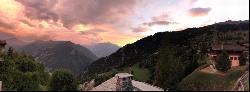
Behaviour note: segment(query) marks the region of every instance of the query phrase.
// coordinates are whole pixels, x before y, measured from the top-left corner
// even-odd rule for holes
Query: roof
[[[245,43],[240,45],[243,46],[247,48],[249,48],[249,43]]]
[[[108,80],[104,82],[96,87],[95,87],[91,90],[89,91],[116,91],[116,80],[117,82],[116,77],[113,77]]]
[[[134,76],[128,73],[119,73],[114,76],[117,76],[120,78],[130,77]]]
[[[219,51],[223,50],[230,51],[243,51],[247,49],[239,45],[233,44],[227,45],[229,44],[225,45],[220,44],[218,45],[212,45],[211,48],[212,50]]]
[[[116,87],[117,77],[113,77],[108,80],[95,87],[91,90],[89,91],[116,91]],[[133,80],[132,79],[132,83],[133,87],[134,87],[142,91],[164,91],[164,90],[158,87],[154,86],[151,85],[146,83]],[[121,76],[127,75],[125,76],[130,75],[131,77],[131,74],[125,73],[118,73],[120,74],[116,74],[116,76],[119,75],[123,75]]]
[[[151,86],[150,84],[145,83],[133,80],[132,81],[132,85],[136,88],[140,90],[138,91],[165,91],[163,89],[155,86]]]
[[[6,45],[6,43],[7,45],[6,40],[0,40],[0,45]]]

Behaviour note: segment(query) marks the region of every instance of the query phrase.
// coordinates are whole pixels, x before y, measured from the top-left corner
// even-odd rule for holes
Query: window
[[[213,56],[214,61],[216,58],[216,56]]]
[[[233,60],[233,57],[230,57],[230,60]]]
[[[127,80],[125,79],[127,78],[122,78],[123,81]]]
[[[234,60],[237,60],[239,58],[235,57],[234,56]]]

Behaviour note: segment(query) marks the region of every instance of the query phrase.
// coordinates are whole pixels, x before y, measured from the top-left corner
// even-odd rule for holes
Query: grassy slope
[[[149,70],[145,68],[141,68],[139,67],[139,63],[135,63],[137,64],[134,64],[131,68],[133,72],[133,78],[136,80],[146,82],[150,79],[151,74]],[[129,67],[125,67],[127,68],[124,68],[122,72],[126,72],[129,73]]]
[[[248,66],[242,66],[240,67],[236,67],[229,70],[224,76],[222,75],[208,73],[197,71],[196,71],[189,75],[180,82],[178,87],[179,87],[180,90],[192,90],[207,91],[211,91],[226,90],[230,90],[232,89],[234,84],[237,80],[248,68]]]
[[[135,63],[137,64],[134,64],[131,68],[133,72],[133,75],[135,76],[133,76],[135,80],[146,82],[149,80],[151,75],[149,70],[145,68],[141,68],[139,67],[139,63]],[[107,80],[114,76],[115,76],[116,73],[120,73],[124,72],[129,73],[129,67],[126,67],[120,70],[114,69],[111,71],[106,72],[98,74],[97,74],[96,78],[95,82],[96,80],[96,85],[98,85],[102,83],[102,82]]]
[[[244,91],[249,91],[249,77],[247,81],[244,81]]]
[[[134,79],[140,81],[144,81],[145,82],[149,80],[150,75],[150,71],[147,69],[143,68],[139,68],[139,64],[134,64],[136,65],[133,65],[132,69],[133,71]]]

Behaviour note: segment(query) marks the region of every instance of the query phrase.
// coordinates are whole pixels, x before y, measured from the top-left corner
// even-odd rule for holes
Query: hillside
[[[43,65],[34,60],[34,58],[25,54],[13,52],[14,51],[10,51],[6,52],[0,52],[0,56],[1,60],[0,65],[0,81],[2,81],[1,91],[40,91],[47,90],[47,89],[49,82],[49,77],[50,77],[48,72],[46,72]]]
[[[8,42],[7,47],[6,49],[11,46],[11,47],[18,48],[21,46],[28,44],[30,42],[26,42],[19,39],[12,35],[1,32],[0,33],[0,39],[2,40],[6,40]]]
[[[116,73],[126,71],[130,67],[134,67],[135,64],[139,64],[139,68],[148,70],[151,74],[141,74],[135,73],[134,76],[140,80],[159,86],[165,89],[169,88],[173,90],[175,89],[177,84],[184,78],[191,73],[197,68],[202,65],[207,63],[206,60],[207,60],[206,55],[207,51],[212,43],[231,43],[235,44],[240,43],[245,43],[249,41],[249,24],[248,20],[243,22],[226,22],[210,25],[204,27],[196,28],[189,28],[181,31],[165,32],[161,32],[141,39],[132,44],[128,44],[121,48],[116,52],[107,57],[101,58],[97,60],[87,67],[85,72],[84,72],[78,77],[82,81],[88,81],[92,79],[97,79],[97,84],[102,82]],[[144,75],[149,75],[149,79],[141,79],[139,78]],[[132,68],[132,71],[138,71],[138,68]]]
[[[86,48],[90,48],[88,49],[91,50],[98,58],[99,56],[99,58],[108,56],[118,50],[120,47],[114,44],[108,42],[106,43],[100,43],[89,46]]]
[[[47,69],[52,70],[63,68],[69,69],[70,70],[75,73],[79,72],[94,61],[95,60],[98,58],[90,51],[86,48],[68,41],[37,41],[24,46],[22,46],[19,50],[21,53],[22,51],[34,57],[46,67]]]
[[[12,46],[10,47],[18,48],[27,44],[28,44],[28,43],[16,38],[7,38],[9,39],[4,39],[8,42],[7,46]]]
[[[178,86],[178,89],[184,91],[190,90],[195,91],[221,91],[223,90],[228,91],[232,91],[232,90],[234,87],[234,85],[238,79],[239,78],[243,75],[245,71],[249,69],[249,66],[247,65],[245,66],[241,66],[232,68],[225,73],[225,75],[223,72],[223,75],[219,74],[203,72],[204,71],[195,71],[189,75],[180,82]]]

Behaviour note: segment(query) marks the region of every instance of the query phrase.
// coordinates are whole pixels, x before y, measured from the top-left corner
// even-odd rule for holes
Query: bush
[[[55,91],[76,91],[77,89],[77,84],[74,78],[72,73],[66,70],[59,70],[55,71],[52,75],[50,86],[50,90]]]
[[[181,63],[181,58],[177,56],[176,51],[176,50],[171,47],[167,47],[160,50],[160,54],[161,52],[157,66],[158,68],[157,77],[157,85],[165,89],[169,88],[173,89],[176,85],[181,79],[184,75],[184,68],[185,68],[182,62]]]
[[[216,69],[220,71],[224,72],[231,68],[231,61],[230,61],[228,53],[225,51],[223,51],[223,52],[219,54],[216,60],[215,65]]]
[[[22,72],[33,72],[38,70],[37,67],[38,69],[37,63],[33,61],[20,61],[20,63],[17,68],[19,69],[17,70],[20,70]]]
[[[246,54],[242,53],[239,58],[239,65],[242,66],[246,64],[247,60],[246,56],[247,58]]]
[[[5,59],[3,60],[5,61],[0,64],[0,80],[3,81],[2,91],[41,91],[40,87],[39,87],[40,85],[45,86],[47,86],[46,82],[48,82],[49,75],[44,71],[44,68],[42,64],[40,64],[34,60],[35,59],[24,54],[13,52],[12,51],[12,56],[10,59],[10,54],[6,53],[0,53],[1,58]]]

